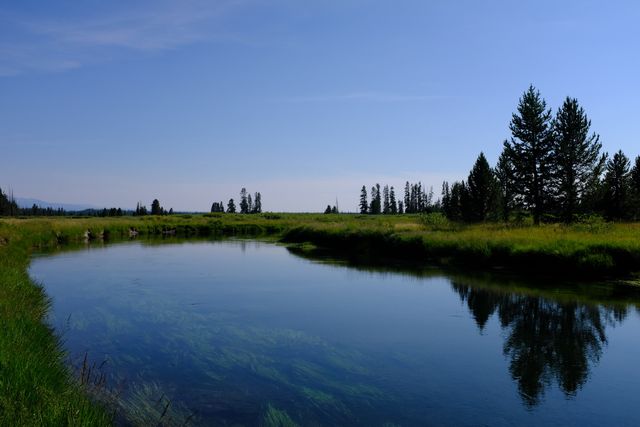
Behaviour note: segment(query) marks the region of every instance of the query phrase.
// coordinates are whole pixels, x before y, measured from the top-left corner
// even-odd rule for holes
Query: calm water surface
[[[43,284],[52,301],[50,322],[61,337],[74,365],[86,355],[97,364],[107,359],[103,369],[140,421],[150,422],[171,402],[163,421],[197,425],[283,425],[290,420],[300,425],[444,425],[461,426],[584,425],[640,426],[640,300],[636,298],[588,297],[546,286],[544,291],[472,277],[449,277],[441,273],[374,272],[302,258],[277,245],[256,242],[226,241],[153,245],[140,241],[34,258],[30,275]]]

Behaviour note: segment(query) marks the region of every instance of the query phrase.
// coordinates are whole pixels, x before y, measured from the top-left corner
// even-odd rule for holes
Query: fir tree
[[[640,156],[637,156],[635,159],[634,165],[630,173],[631,202],[632,208],[632,215],[634,220],[638,220],[640,217]]]
[[[451,200],[449,185],[447,181],[443,181],[442,185],[441,194],[441,200],[442,210],[445,216],[449,218],[450,216],[450,198]]]
[[[466,217],[471,221],[482,221],[486,220],[491,210],[495,207],[496,197],[496,184],[493,172],[486,159],[483,153],[481,152],[468,176],[467,184],[469,205]]]
[[[380,190],[380,185],[376,184],[371,190],[371,201],[369,210],[371,214],[380,214],[382,205]]]
[[[8,195],[0,189],[0,216],[13,216],[17,214],[19,209],[17,204],[15,200],[12,195]]]
[[[411,187],[409,182],[408,181],[405,183],[404,198],[404,205],[405,213],[411,213],[410,203],[411,197]]]
[[[622,219],[626,217],[629,199],[630,179],[629,171],[630,167],[630,161],[620,149],[606,165],[605,184],[605,191],[606,211],[608,219]]]
[[[393,186],[390,187],[389,198],[389,209],[391,214],[397,214],[398,212],[398,207],[396,202],[396,198],[394,188]]]
[[[539,224],[549,199],[549,192],[552,174],[553,154],[553,143],[551,129],[551,111],[546,109],[546,103],[534,87],[530,86],[518,102],[517,113],[513,113],[510,128],[512,135],[511,141],[506,143],[514,169],[514,177],[518,193],[522,195],[526,207],[532,211],[535,224]]]
[[[361,189],[360,201],[359,205],[360,211],[361,214],[365,214],[368,213],[368,204],[366,187],[363,185]]]
[[[555,189],[557,202],[559,206],[561,216],[565,222],[571,222],[578,211],[587,186],[595,172],[599,170],[599,163],[604,160],[600,155],[601,145],[598,135],[589,133],[591,123],[583,109],[576,99],[567,97],[559,109],[553,122],[553,146],[555,168],[554,172],[556,184]]]
[[[385,185],[383,189],[383,204],[382,213],[385,214],[389,214],[390,212],[390,203],[389,186]]]
[[[515,173],[512,161],[508,152],[509,148],[505,141],[505,147],[498,160],[494,173],[497,180],[498,192],[497,196],[499,201],[500,211],[503,221],[508,222],[511,213],[517,206],[517,200],[515,182]]]
[[[262,213],[261,196],[260,192],[256,192],[254,196],[253,210],[251,211],[254,213]]]
[[[235,202],[233,198],[230,198],[227,205],[227,213],[236,213],[236,209]]]
[[[161,215],[162,213],[162,209],[158,200],[159,199],[154,199],[151,205],[151,215]]]
[[[242,188],[240,194],[241,198],[240,205],[240,213],[245,214],[249,213],[249,206],[248,201],[247,192],[245,188]]]

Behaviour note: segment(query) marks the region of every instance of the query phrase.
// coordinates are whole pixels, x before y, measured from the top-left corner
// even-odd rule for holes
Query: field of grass
[[[412,215],[388,216],[289,214],[233,215],[228,214],[176,215],[161,217],[81,218],[0,218],[0,318],[2,329],[0,336],[0,425],[110,425],[113,414],[88,398],[87,387],[65,367],[65,356],[57,339],[44,321],[49,302],[41,287],[31,281],[27,272],[31,252],[36,249],[52,248],[61,244],[84,241],[88,229],[93,238],[121,239],[129,237],[130,229],[135,228],[140,235],[219,236],[231,235],[274,236],[286,242],[299,243],[308,242],[357,257],[401,259],[416,263],[445,263],[480,268],[500,266],[550,275],[561,274],[584,277],[628,276],[640,271],[640,224],[617,224],[593,223],[573,225],[516,226],[499,224],[460,225],[450,224],[440,218]]]

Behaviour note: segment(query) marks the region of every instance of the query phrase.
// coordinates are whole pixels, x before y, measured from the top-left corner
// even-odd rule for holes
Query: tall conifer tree
[[[383,189],[383,206],[382,213],[385,214],[389,214],[390,212],[390,203],[389,186],[385,185]]]
[[[390,202],[389,200],[389,205],[390,213],[393,214],[397,214],[398,212],[398,207],[396,202],[396,198],[394,188],[392,185],[390,188],[389,196]]]
[[[620,149],[607,164],[605,178],[605,192],[606,212],[609,219],[622,219],[626,217],[628,213],[627,211],[629,199],[628,200],[630,185],[630,174],[629,176],[630,161]]]
[[[361,189],[360,201],[359,205],[360,211],[361,214],[365,214],[368,213],[368,204],[366,187],[363,185]]]
[[[583,109],[575,98],[567,98],[559,109],[553,122],[554,163],[555,193],[561,216],[565,222],[571,222],[578,212],[588,184],[593,176],[600,168],[599,162],[603,162],[604,158],[600,156],[601,145],[598,135],[589,133],[591,123]]]
[[[472,221],[482,221],[486,220],[491,210],[495,208],[496,196],[496,184],[493,172],[486,159],[483,153],[481,152],[469,174],[467,182],[468,198],[468,206],[467,217]]]
[[[520,99],[517,110],[512,116],[510,127],[512,134],[511,141],[506,143],[514,168],[514,175],[517,191],[522,195],[526,207],[532,211],[535,224],[539,224],[549,199],[549,192],[553,167],[553,143],[551,129],[551,111],[547,109],[545,101],[534,87],[530,86]]]

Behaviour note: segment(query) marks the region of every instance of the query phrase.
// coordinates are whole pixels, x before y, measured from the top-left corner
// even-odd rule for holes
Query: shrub
[[[455,228],[451,222],[441,213],[435,212],[431,213],[424,214],[420,216],[420,221],[425,227],[435,231],[441,231],[452,230]]]

